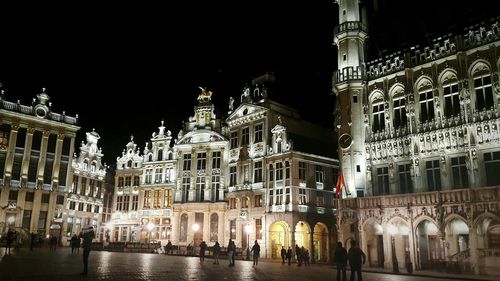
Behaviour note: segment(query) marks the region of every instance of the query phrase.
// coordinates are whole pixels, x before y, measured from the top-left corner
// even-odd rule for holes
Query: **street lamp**
[[[246,260],[250,260],[250,253],[249,244],[250,246],[249,235],[251,230],[251,226],[252,225],[248,224],[245,226],[245,230],[247,234],[247,247]]]
[[[150,239],[151,233],[155,227],[155,223],[154,225],[152,222],[149,222],[146,226],[148,230],[148,244],[150,243]]]
[[[397,226],[391,225],[388,227],[388,231],[391,236],[391,242],[392,256],[393,272],[398,273],[399,273],[399,267],[396,254],[395,241],[395,236],[398,232]]]
[[[194,257],[195,253],[195,242],[196,234],[200,227],[199,224],[195,223],[194,225],[193,223],[192,229],[194,233],[193,234],[193,241],[192,254]]]

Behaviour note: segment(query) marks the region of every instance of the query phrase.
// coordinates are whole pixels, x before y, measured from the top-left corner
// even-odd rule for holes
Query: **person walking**
[[[71,238],[70,240],[71,248],[71,254],[74,254],[75,253],[77,248],[76,249],[77,245],[77,240],[79,240],[79,239],[75,233]]]
[[[221,248],[219,242],[218,244],[217,240],[212,248],[214,260],[214,263],[212,264],[219,264],[219,257]]]
[[[257,266],[258,264],[258,260],[260,256],[260,245],[259,245],[257,240],[255,240],[254,244],[251,250],[252,253],[253,251],[253,266]]]
[[[229,262],[229,266],[233,266],[235,265],[235,261],[234,257],[236,248],[234,241],[231,239],[229,239],[227,250],[227,253]]]
[[[15,232],[11,229],[9,227],[9,229],[6,236],[5,253],[5,255],[10,255],[11,253],[11,249],[13,241],[14,243],[15,237]]]
[[[286,257],[288,262],[289,267],[291,264],[292,255],[292,251],[291,247],[288,247],[288,249],[286,253]]]
[[[339,281],[347,281],[346,273],[346,269],[348,257],[347,250],[342,246],[342,242],[337,242],[337,246],[335,252],[334,261],[336,265],[337,269],[337,275],[336,280]]]
[[[204,262],[205,254],[206,248],[207,250],[207,245],[205,241],[202,241],[200,245],[200,249],[199,254],[200,258],[200,262]]]
[[[287,252],[284,246],[282,246],[281,253],[282,260],[282,264],[285,264],[286,258],[286,254]]]
[[[95,238],[95,234],[92,226],[89,226],[89,227],[83,230],[81,235],[83,239],[82,248],[83,246],[83,271],[80,275],[87,275],[88,273],[88,261],[93,239]]]
[[[33,232],[32,231],[31,236],[30,251],[33,251],[33,249],[35,246],[37,242],[37,234]]]
[[[356,273],[358,276],[358,281],[362,281],[362,266],[365,262],[366,260],[366,256],[363,251],[359,248],[356,241],[355,240],[351,240],[351,246],[348,252],[348,259],[351,270],[350,281],[354,281]]]
[[[298,266],[301,266],[302,264],[302,258],[301,260],[302,256],[301,249],[296,243],[295,249],[295,253],[297,261]]]

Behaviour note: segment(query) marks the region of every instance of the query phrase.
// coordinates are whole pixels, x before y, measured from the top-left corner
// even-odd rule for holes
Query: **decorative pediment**
[[[195,130],[197,131],[192,131],[184,135],[183,136],[182,138],[178,140],[177,145],[186,144],[206,143],[211,142],[226,141],[226,139],[220,134],[216,132],[209,130]]]
[[[248,122],[248,121],[255,120],[263,118],[268,110],[267,108],[261,106],[250,104],[242,104],[235,110],[230,114],[226,121],[230,126],[232,126]]]

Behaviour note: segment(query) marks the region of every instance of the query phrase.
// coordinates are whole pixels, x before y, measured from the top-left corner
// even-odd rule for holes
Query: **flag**
[[[345,181],[342,170],[340,168],[338,178],[336,185],[336,197],[339,198],[342,190],[345,186]]]

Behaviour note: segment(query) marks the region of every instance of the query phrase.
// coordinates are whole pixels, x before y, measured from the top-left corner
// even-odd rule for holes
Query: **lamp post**
[[[251,225],[249,224],[245,226],[245,230],[247,235],[247,247],[246,260],[250,260],[250,251],[249,244],[250,246],[249,236],[251,229]]]
[[[195,253],[195,242],[196,234],[199,229],[200,226],[196,223],[194,225],[193,223],[192,229],[194,233],[193,234],[193,241],[192,254],[194,257]]]
[[[151,222],[150,222],[146,225],[148,232],[148,244],[150,243],[150,239],[151,233],[155,227],[155,225]]]
[[[397,234],[398,230],[396,226],[392,225],[390,225],[388,229],[388,231],[391,237],[391,244],[392,256],[393,272],[398,273],[399,273],[399,267],[397,258],[396,254],[395,241],[395,235]]]

